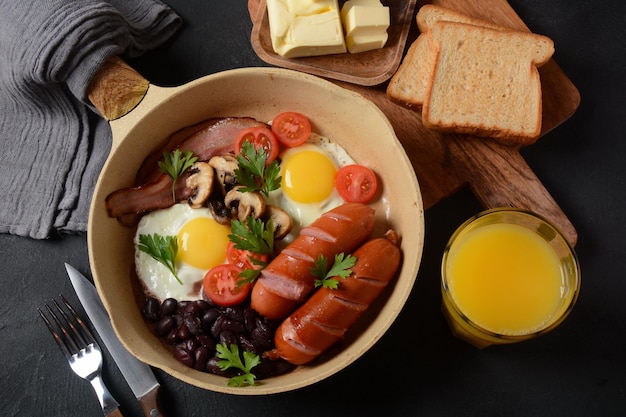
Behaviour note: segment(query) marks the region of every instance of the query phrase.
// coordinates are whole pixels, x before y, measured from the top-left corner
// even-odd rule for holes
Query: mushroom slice
[[[214,219],[216,221],[220,224],[230,226],[232,219],[236,214],[236,210],[234,211],[226,207],[224,202],[224,198],[221,194],[214,192],[209,197],[207,203],[208,208],[209,208]]]
[[[214,170],[207,162],[195,162],[190,169],[190,174],[185,183],[188,189],[192,190],[192,193],[188,200],[188,202],[192,208],[198,208],[202,207],[209,196],[212,189],[214,177]]]
[[[287,212],[281,208],[277,206],[271,205],[266,205],[265,212],[263,218],[266,220],[272,219],[274,226],[274,238],[278,240],[283,239],[291,230],[293,225],[293,221],[291,216]]]
[[[257,219],[263,216],[266,205],[263,196],[258,192],[242,192],[241,190],[244,186],[236,186],[225,195],[224,202],[226,207],[233,210],[237,209],[237,217],[240,221],[244,221],[249,215]]]
[[[234,187],[237,183],[235,171],[239,166],[236,156],[230,152],[222,155],[214,156],[209,160],[209,165],[215,169],[217,178],[224,195]]]

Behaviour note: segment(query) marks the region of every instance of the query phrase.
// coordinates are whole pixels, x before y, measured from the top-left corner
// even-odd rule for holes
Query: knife
[[[162,417],[163,415],[158,406],[158,391],[160,386],[150,367],[133,356],[123,347],[114,331],[107,312],[101,301],[94,285],[84,276],[69,264],[65,263],[66,270],[79,299],[91,321],[140,404],[147,417]]]

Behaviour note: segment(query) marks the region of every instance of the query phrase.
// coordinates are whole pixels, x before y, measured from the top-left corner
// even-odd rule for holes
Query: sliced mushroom
[[[217,179],[221,187],[222,192],[224,196],[229,191],[237,184],[235,171],[238,167],[238,163],[235,155],[230,153],[215,156],[210,159],[209,163],[215,170]]]
[[[283,239],[291,230],[293,225],[293,221],[291,216],[287,212],[281,208],[277,206],[270,205],[266,205],[265,209],[265,213],[263,217],[266,221],[272,218],[274,226],[274,238],[278,240]]]
[[[188,202],[192,208],[198,208],[203,206],[210,194],[213,186],[214,174],[213,168],[207,162],[196,162],[190,169],[190,174],[185,183],[187,188],[193,190],[191,195],[188,200]]]
[[[221,224],[225,225],[230,226],[232,220],[236,214],[236,210],[232,210],[226,207],[222,193],[213,192],[209,197],[207,204],[215,221]]]
[[[242,186],[237,186],[227,193],[224,199],[225,206],[230,209],[237,210],[237,217],[240,221],[244,221],[249,215],[255,218],[259,218],[264,215],[266,205],[263,196],[258,192],[241,192]]]

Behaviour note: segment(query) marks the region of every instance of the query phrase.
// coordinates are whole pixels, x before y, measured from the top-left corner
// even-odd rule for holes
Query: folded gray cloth
[[[0,140],[2,144],[0,155],[0,233],[8,233],[40,239],[60,234],[86,231],[90,200],[98,175],[111,146],[111,132],[107,123],[92,110],[86,97],[86,89],[92,77],[109,56],[124,54],[135,56],[161,44],[175,33],[182,21],[169,7],[157,0],[0,0]]]

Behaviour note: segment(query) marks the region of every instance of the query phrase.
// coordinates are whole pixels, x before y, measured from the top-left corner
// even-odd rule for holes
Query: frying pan
[[[89,258],[95,284],[109,314],[115,331],[126,348],[141,360],[195,386],[215,391],[244,395],[262,395],[288,391],[318,382],[351,364],[380,339],[401,311],[414,285],[422,254],[424,234],[424,217],[421,193],[415,172],[388,119],[373,103],[358,94],[311,75],[280,68],[243,68],[212,74],[178,87],[161,87],[151,84],[119,58],[111,58],[92,82],[89,95],[91,101],[109,123],[113,134],[113,145],[95,188],[89,216],[88,233]],[[231,116],[251,116],[267,122],[280,112],[288,110],[301,112],[310,118],[313,130],[332,139],[344,147],[356,161],[371,167],[379,174],[382,185],[381,196],[374,205],[378,224],[374,234],[381,234],[389,227],[400,233],[403,263],[396,279],[347,334],[345,340],[325,359],[310,365],[299,367],[291,373],[261,381],[255,386],[242,388],[228,387],[226,378],[191,369],[178,362],[144,322],[135,299],[136,284],[132,279],[134,254],[133,241],[134,229],[123,226],[115,219],[108,217],[104,204],[106,196],[112,191],[132,185],[138,168],[146,156],[174,131],[212,117]]]

